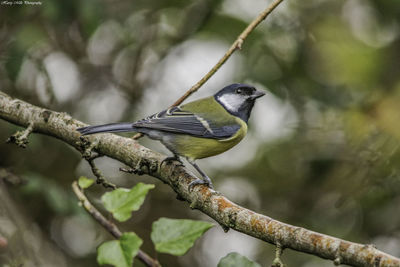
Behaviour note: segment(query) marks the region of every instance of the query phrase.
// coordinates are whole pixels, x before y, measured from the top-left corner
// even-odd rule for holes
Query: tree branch
[[[90,202],[85,195],[83,191],[79,188],[78,184],[75,180],[72,185],[72,189],[82,205],[89,214],[98,222],[111,234],[117,239],[118,239],[122,236],[121,232],[115,224],[105,218]],[[137,256],[138,259],[143,262],[146,266],[155,267],[159,267],[161,266],[158,261],[152,258],[147,254],[141,250],[139,250]]]
[[[400,259],[380,251],[371,245],[365,245],[351,242],[280,222],[269,217],[244,208],[230,201],[220,194],[204,186],[194,187],[193,192],[189,192],[188,187],[189,183],[195,179],[185,168],[175,163],[159,165],[164,156],[147,148],[142,146],[134,140],[111,134],[100,134],[86,137],[88,141],[96,143],[95,149],[97,153],[113,158],[135,169],[159,179],[166,183],[183,199],[190,203],[191,207],[199,210],[208,215],[222,225],[273,244],[280,244],[282,248],[288,248],[302,252],[311,254],[343,264],[347,264],[355,266],[400,266]],[[5,94],[0,91],[0,118],[21,126],[26,127],[32,123],[34,132],[50,135],[63,141],[81,151],[80,135],[75,129],[86,125],[75,119],[66,114],[52,111],[34,106],[21,100],[15,99]]]

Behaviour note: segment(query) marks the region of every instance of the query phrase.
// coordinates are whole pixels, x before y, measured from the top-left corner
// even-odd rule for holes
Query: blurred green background
[[[217,189],[232,200],[246,207],[285,222],[356,242],[372,243],[385,252],[400,256],[400,7],[398,0],[310,0],[306,1],[285,1],[252,33],[243,46],[190,100],[212,94],[224,86],[234,82],[245,82],[270,92],[256,104],[250,123],[250,132],[243,142],[223,155],[199,161],[199,165],[211,176]],[[55,0],[43,1],[41,5],[0,5],[0,90],[36,105],[71,114],[75,118],[90,124],[137,120],[169,106],[213,66],[248,23],[270,3],[262,0],[189,1],[175,0],[128,1],[124,0],[101,1]],[[36,134],[30,135],[30,144],[25,150],[3,142],[20,128],[0,120],[0,235],[8,240],[8,246],[0,246],[0,264],[32,266],[96,266],[95,251],[98,244],[112,237],[80,209],[69,185],[81,175],[93,176],[79,153],[56,139]],[[150,240],[151,223],[160,217],[211,220],[199,212],[191,210],[186,203],[176,200],[176,195],[169,187],[151,177],[126,175],[118,172],[121,163],[103,157],[95,161],[110,181],[129,188],[140,181],[156,184],[140,211],[128,222],[120,225],[122,230],[135,231],[144,241],[143,250],[160,260],[164,266],[214,266],[227,253],[236,251],[268,267],[274,258],[274,246],[233,231],[225,233],[219,225],[207,232],[184,257],[176,257],[155,253]],[[331,262],[308,255],[286,250],[282,259],[290,266],[333,266]],[[101,208],[100,197],[104,190],[98,186],[88,190],[89,197],[96,206]],[[143,138],[141,143],[158,151],[167,152],[160,144]]]

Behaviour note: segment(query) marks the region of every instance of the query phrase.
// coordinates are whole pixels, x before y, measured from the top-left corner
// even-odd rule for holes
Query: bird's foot
[[[179,162],[178,166],[184,166],[183,162],[181,160],[178,156],[175,155],[175,156],[166,157],[166,158],[162,160],[160,166],[162,166],[162,164],[167,163],[167,164],[173,161],[175,161]]]
[[[192,193],[193,188],[197,185],[204,185],[210,188],[211,189],[213,189],[213,186],[211,180],[207,177],[208,179],[203,180],[198,178],[190,183],[188,187],[190,193],[191,191]]]

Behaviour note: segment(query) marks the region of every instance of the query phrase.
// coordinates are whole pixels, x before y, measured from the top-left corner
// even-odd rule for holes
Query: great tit
[[[212,96],[194,101],[183,105],[169,108],[139,121],[126,123],[116,123],[85,127],[77,129],[82,135],[87,135],[106,132],[137,132],[142,133],[153,139],[158,140],[172,152],[174,156],[164,159],[163,162],[167,160],[176,160],[182,163],[179,157],[185,157],[192,166],[200,173],[203,178],[192,181],[189,186],[190,191],[195,185],[204,184],[212,188],[212,183],[210,179],[199,167],[195,162],[195,160],[217,155],[228,150],[240,142],[247,133],[247,123],[256,99],[266,94],[249,85],[236,83],[225,87]]]

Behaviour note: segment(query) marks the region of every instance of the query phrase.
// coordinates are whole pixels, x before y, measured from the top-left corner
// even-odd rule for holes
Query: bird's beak
[[[261,91],[257,90],[251,95],[251,99],[253,99],[253,100],[261,97],[265,95],[265,93]]]

